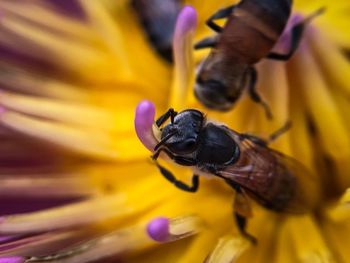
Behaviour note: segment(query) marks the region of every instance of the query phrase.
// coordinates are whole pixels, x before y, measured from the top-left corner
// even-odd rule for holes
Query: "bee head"
[[[204,118],[203,114],[196,110],[190,109],[181,112],[176,115],[173,122],[166,125],[162,130],[161,141],[166,140],[164,144],[172,153],[180,155],[182,154],[186,154],[196,151],[199,141],[199,136],[203,124]]]
[[[222,111],[226,111],[230,109],[233,105],[237,97],[233,96],[229,94],[229,89],[223,81],[213,79],[203,80],[197,77],[197,79],[194,91],[196,98],[203,103],[206,107],[217,110]]]

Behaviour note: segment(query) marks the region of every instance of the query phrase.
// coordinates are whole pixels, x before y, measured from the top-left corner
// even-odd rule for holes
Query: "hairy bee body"
[[[247,88],[249,95],[253,101],[260,104],[264,107],[267,117],[271,118],[272,114],[268,105],[259,94],[256,89],[257,73],[254,65],[264,58],[285,61],[289,59],[296,50],[301,40],[305,25],[311,18],[321,13],[323,9],[318,10],[317,12],[292,26],[290,30],[291,37],[289,50],[285,54],[275,53],[273,49],[285,29],[291,13],[292,7],[292,0],[243,0],[237,4],[219,10],[207,19],[207,25],[218,34],[204,39],[195,45],[195,49],[211,48],[211,52],[200,65],[196,78],[196,82],[194,92],[199,101],[209,108],[221,111],[226,111],[232,108],[241,95],[244,89]],[[222,26],[215,23],[216,20],[226,18],[226,23]]]
[[[199,184],[199,175],[203,175],[219,177],[236,190],[234,208],[237,221],[242,233],[254,242],[254,238],[245,232],[245,221],[251,214],[247,197],[248,196],[267,209],[281,213],[301,214],[314,209],[319,197],[319,186],[313,174],[298,161],[268,147],[267,142],[257,137],[247,134],[237,132],[225,126],[208,121],[200,111],[191,109],[177,113],[171,109],[157,120],[156,124],[161,130],[161,138],[154,150],[153,158],[162,175],[177,187],[184,191],[193,192],[197,191]],[[177,164],[191,167],[194,173],[192,180],[192,185],[188,185],[176,179],[174,175],[156,161],[160,153],[164,153]],[[171,122],[161,127],[170,117]],[[277,134],[281,133],[280,129]]]
[[[228,18],[226,23],[218,37],[218,41],[214,48],[214,53],[218,50],[226,54],[233,62],[240,64],[246,64],[250,65],[256,63],[268,54],[279,38],[285,28],[291,12],[291,1],[285,0],[245,0],[240,2]]]

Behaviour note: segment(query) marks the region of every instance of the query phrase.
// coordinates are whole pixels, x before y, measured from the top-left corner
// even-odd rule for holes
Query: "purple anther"
[[[197,13],[195,9],[191,6],[187,6],[183,7],[179,14],[177,18],[175,29],[175,38],[178,36],[182,36],[186,34],[186,33],[190,31],[194,31],[197,25]]]
[[[174,35],[173,42],[173,50],[174,56],[175,70],[173,84],[173,97],[171,103],[173,106],[177,106],[181,105],[184,101],[187,94],[187,90],[193,70],[193,50],[192,37],[195,31],[197,24],[197,12],[193,7],[189,6],[182,7],[182,9],[177,18]]]
[[[150,237],[154,240],[160,242],[165,242],[168,240],[169,236],[169,219],[164,217],[158,217],[149,222],[149,223],[147,226],[147,232]]]
[[[136,110],[134,123],[136,132],[138,137],[145,147],[151,151],[153,151],[153,150],[157,143],[157,141],[153,133],[152,126],[154,122],[155,112],[155,107],[153,103],[149,101],[145,100],[142,100],[137,106]]]
[[[323,6],[314,12],[306,16],[300,13],[296,13],[292,14],[283,33],[276,44],[274,48],[274,51],[279,51],[279,53],[284,53],[288,50],[290,49],[290,45],[292,37],[292,31],[293,27],[297,25],[299,23],[303,23],[304,25],[304,30],[303,35],[309,34],[313,31],[314,27],[312,25],[312,20],[316,18],[325,12],[325,9]],[[303,49],[304,45],[305,47],[305,42],[301,41],[301,43],[298,49],[299,50]]]
[[[185,53],[184,48],[186,41],[184,40],[186,36],[190,33],[195,31],[197,24],[197,15],[196,11],[193,7],[189,6],[185,6],[178,15],[176,23],[173,43],[173,47],[175,56],[175,59],[180,60]],[[177,59],[176,56],[180,56]]]

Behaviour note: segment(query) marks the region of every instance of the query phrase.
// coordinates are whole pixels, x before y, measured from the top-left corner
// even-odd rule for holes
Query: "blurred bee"
[[[199,111],[190,109],[177,113],[171,108],[155,122],[161,132],[159,143],[154,148],[153,158],[162,175],[179,189],[190,192],[196,192],[199,186],[199,175],[219,176],[236,191],[234,202],[234,213],[238,227],[242,234],[254,243],[256,239],[245,231],[246,221],[252,214],[249,203],[248,196],[264,207],[272,211],[299,214],[313,209],[318,196],[318,187],[309,171],[296,160],[268,147],[268,141],[248,134],[242,134],[232,130],[225,126],[216,124],[206,120],[204,115]],[[193,171],[192,184],[188,185],[178,180],[172,173],[157,162],[160,153],[164,153],[177,164],[192,167]],[[275,139],[289,128],[289,123],[270,136],[270,141]],[[171,122],[163,126],[170,117]]]
[[[258,93],[255,88],[257,77],[257,73],[253,65],[265,58],[285,61],[291,57],[298,47],[306,23],[324,10],[320,9],[310,16],[294,25],[291,29],[291,41],[290,50],[285,54],[278,54],[271,51],[281,35],[286,25],[290,15],[292,6],[292,0],[242,0],[237,4],[218,11],[209,18],[206,23],[211,29],[218,33],[216,36],[207,38],[201,41],[195,45],[195,49],[212,48],[211,52],[201,66],[197,75],[195,90],[196,97],[206,106],[213,109],[223,111],[229,110],[239,98],[245,86],[248,86],[248,91],[252,100],[261,104],[264,108],[268,118],[272,118],[271,112],[266,102],[264,102]],[[226,24],[222,27],[216,24],[214,20],[227,18]]]
[[[172,42],[175,26],[177,15],[179,14],[181,7],[181,0],[131,0],[131,3],[139,18],[141,22],[142,22],[147,33],[150,41],[161,56],[168,61],[172,63]]]

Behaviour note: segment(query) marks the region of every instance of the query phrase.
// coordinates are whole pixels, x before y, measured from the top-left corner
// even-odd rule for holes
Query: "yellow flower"
[[[350,84],[350,65],[342,50],[350,47],[349,21],[348,16],[350,4],[347,0],[339,0],[331,4],[325,0],[295,1],[295,12],[306,16],[324,5],[328,10],[309,24],[300,48],[290,61],[285,63],[264,60],[259,65],[258,88],[271,107],[274,117],[273,121],[267,121],[262,109],[243,96],[234,109],[225,114],[208,111],[195,100],[192,93],[194,67],[191,63],[191,34],[182,34],[175,46],[175,66],[168,64],[152,49],[128,0],[78,1],[83,9],[84,19],[69,14],[50,1],[12,1],[0,0],[0,83],[1,87],[0,100],[1,109],[0,202],[4,207],[0,224],[0,248],[1,262],[104,262],[122,257],[128,262],[202,262],[212,250],[207,262],[348,262],[349,254],[347,246],[350,227],[348,205],[350,196],[346,190],[350,185],[349,101]],[[232,200],[234,192],[220,180],[202,179],[201,189],[194,196],[180,191],[164,180],[149,159],[150,154],[136,138],[133,121],[136,106],[143,98],[154,102],[158,116],[171,106],[177,109],[194,107],[206,112],[210,118],[224,122],[232,129],[242,132],[251,132],[263,137],[280,127],[287,120],[292,120],[293,128],[270,146],[298,159],[318,175],[317,183],[322,183],[322,199],[316,212],[297,217],[272,213],[254,205],[254,217],[249,221],[248,232],[258,238],[258,244],[253,246],[239,235],[232,214]],[[232,1],[205,1],[193,0],[187,2],[195,7],[199,15],[195,41],[213,33],[204,26],[204,20],[219,8],[231,5]],[[161,219],[166,235],[157,238],[170,243],[164,244],[153,241],[145,230]],[[174,168],[177,175],[186,181],[191,172],[186,169]],[[194,63],[198,62],[208,53],[202,51],[194,53]]]

